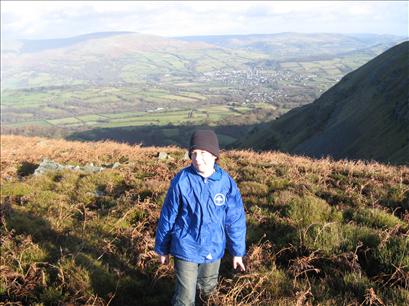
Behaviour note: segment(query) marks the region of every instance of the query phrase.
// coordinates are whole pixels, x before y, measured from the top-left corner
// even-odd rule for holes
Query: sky
[[[94,32],[127,31],[170,37],[204,35],[251,34],[269,34],[285,32],[320,33],[363,33],[390,34],[408,37],[408,1],[402,1],[5,1],[1,0],[1,31],[2,39],[46,39],[70,37]]]

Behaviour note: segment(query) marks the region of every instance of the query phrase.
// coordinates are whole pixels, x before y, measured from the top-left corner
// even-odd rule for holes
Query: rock
[[[93,163],[87,164],[87,165],[83,167],[71,165],[62,165],[51,160],[45,159],[44,159],[37,168],[34,172],[34,175],[39,175],[43,174],[48,171],[55,171],[67,169],[67,170],[76,171],[81,171],[89,173],[93,173],[100,172],[106,168],[102,167],[94,166]]]
[[[46,159],[44,159],[40,164],[36,170],[34,171],[34,175],[39,175],[43,174],[48,171],[53,171],[65,169],[63,168],[65,167],[53,161]]]
[[[189,151],[186,151],[184,156],[183,159],[184,160],[190,160],[189,153]]]
[[[114,169],[118,168],[121,164],[119,162],[116,162],[112,165],[112,169]]]
[[[159,152],[158,157],[159,160],[165,160],[169,158],[167,153],[165,152]]]
[[[106,168],[102,167],[98,167],[93,165],[93,163],[89,163],[91,164],[88,164],[81,169],[82,170],[86,172],[95,173],[100,172]]]

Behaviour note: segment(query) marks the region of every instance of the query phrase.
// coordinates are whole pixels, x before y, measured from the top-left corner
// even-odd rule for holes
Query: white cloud
[[[50,1],[1,1],[2,35],[17,38],[49,38],[73,36],[91,32],[118,31],[125,30],[166,36],[271,33],[287,31],[304,32],[354,32],[383,33],[407,35],[408,19],[408,3],[400,1],[240,1]]]

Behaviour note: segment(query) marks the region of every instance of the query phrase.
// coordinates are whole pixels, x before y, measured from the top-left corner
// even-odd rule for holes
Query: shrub
[[[399,186],[391,186],[388,190],[387,195],[381,200],[381,204],[391,209],[392,210],[396,210],[394,209],[399,208],[399,213],[407,211],[409,211],[409,191],[406,186],[402,185],[397,185]]]
[[[73,258],[62,257],[57,264],[58,272],[59,285],[66,294],[73,300],[86,301],[89,296],[93,294],[92,282],[90,272],[85,268],[77,264]]]
[[[358,245],[362,245],[362,247],[375,248],[380,244],[380,238],[377,231],[373,229],[369,228],[365,226],[359,226],[351,224],[345,224],[342,228],[343,241],[340,248],[344,251],[355,251]]]
[[[2,199],[6,197],[7,196],[17,196],[21,197],[22,196],[26,196],[30,195],[32,188],[29,183],[23,182],[2,182],[1,191],[1,195]]]
[[[45,219],[36,217],[34,214],[26,213],[20,213],[14,212],[6,221],[7,227],[12,229],[18,234],[31,235],[34,240],[42,240],[50,238],[50,224]]]
[[[132,209],[132,211],[127,217],[128,220],[131,225],[134,225],[142,221],[146,218],[146,212],[140,208],[138,207],[136,207]]]
[[[265,175],[265,173],[263,173],[263,169],[256,167],[252,165],[247,165],[241,169],[241,180],[246,181],[251,181],[258,180],[262,179]]]
[[[409,305],[409,289],[406,289],[397,287],[393,287],[391,288],[387,288],[382,292],[382,296],[384,301],[394,301],[390,304],[392,305]]]
[[[307,196],[295,198],[290,202],[288,215],[292,221],[300,227],[305,228],[313,224],[321,224],[325,222],[330,221],[332,217],[332,210],[330,206],[323,200],[313,196],[307,194]]]
[[[274,193],[272,198],[273,200],[272,202],[273,206],[278,207],[286,207],[294,200],[298,199],[298,196],[291,191],[287,190],[283,190],[275,193]]]
[[[268,294],[271,299],[275,299],[280,297],[287,296],[291,295],[292,291],[292,284],[290,279],[288,278],[287,273],[282,270],[277,268],[278,267],[273,266],[271,270],[265,274],[266,278],[267,278],[266,283],[267,281]]]
[[[43,289],[41,293],[39,295],[39,300],[46,305],[56,305],[60,303],[68,298],[67,294],[63,292],[62,288],[48,287]]]
[[[318,249],[329,255],[333,254],[339,251],[339,247],[343,240],[342,232],[341,228],[341,224],[337,222],[331,222],[320,225],[314,225],[309,228],[305,237],[305,245],[310,249]]]
[[[270,181],[268,185],[271,191],[272,190],[281,190],[286,189],[289,185],[290,187],[291,183],[289,179],[287,178],[278,178],[270,180]]]
[[[393,228],[398,225],[405,226],[405,223],[395,216],[387,212],[374,208],[368,209],[370,208],[362,208],[360,209],[346,209],[343,214],[345,221],[355,221],[356,223],[364,225],[370,227],[386,229],[389,228]]]
[[[403,270],[401,276],[406,273],[406,281],[409,286],[409,240],[405,237],[390,237],[387,241],[374,250],[373,258],[384,268],[382,270],[390,274],[394,272],[399,268]],[[405,281],[403,278],[400,280]]]
[[[89,255],[85,254],[81,252],[76,255],[75,260],[76,265],[81,267],[86,270],[89,278],[89,282],[92,287],[92,292],[97,294],[102,297],[106,297],[109,293],[113,294],[115,292],[116,282],[116,278],[115,274],[111,274],[107,269],[107,268],[102,265],[100,261],[94,259]]]
[[[31,264],[35,262],[44,262],[47,258],[47,253],[37,244],[32,242],[31,236],[20,235],[16,235],[13,240],[6,240],[2,242],[0,249],[2,256],[2,262],[10,265],[13,269],[22,273],[26,273]],[[18,254],[18,259],[13,257]]]
[[[248,195],[265,196],[268,194],[268,187],[264,184],[258,182],[252,181],[244,181],[239,184],[240,191],[243,196]]]
[[[350,293],[361,301],[365,300],[365,294],[368,289],[376,287],[375,286],[375,284],[369,280],[366,276],[362,275],[359,273],[351,272],[353,273],[346,273],[343,277],[343,286],[342,290],[346,293]]]

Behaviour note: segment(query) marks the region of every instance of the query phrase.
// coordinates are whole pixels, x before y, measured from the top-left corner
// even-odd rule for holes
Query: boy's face
[[[199,173],[207,173],[212,171],[216,160],[216,156],[215,156],[209,152],[208,152],[204,150],[196,149],[191,152],[191,154],[192,164]]]

